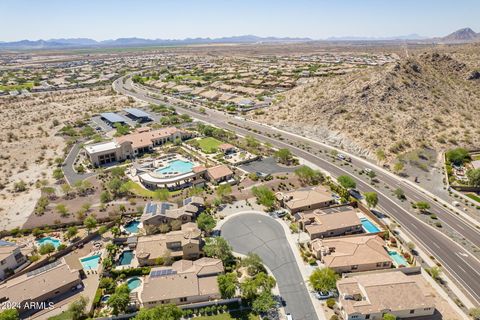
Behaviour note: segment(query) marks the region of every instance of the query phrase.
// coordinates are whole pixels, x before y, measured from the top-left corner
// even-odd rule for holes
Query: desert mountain
[[[456,31],[442,38],[443,42],[465,42],[480,41],[480,34],[476,33],[470,28],[464,28]]]
[[[479,69],[480,45],[472,46],[468,49],[455,51],[451,53],[433,51],[413,54],[387,66],[363,69],[355,72],[339,76],[328,76],[319,78],[286,93],[271,107],[262,114],[250,114],[255,119],[282,127],[293,132],[301,132],[306,135],[374,159],[391,162],[401,155],[414,150],[425,149],[441,150],[455,146],[480,147],[480,74]]]

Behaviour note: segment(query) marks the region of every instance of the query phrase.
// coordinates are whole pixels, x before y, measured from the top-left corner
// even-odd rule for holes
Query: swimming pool
[[[122,265],[130,265],[130,264],[133,259],[134,255],[132,250],[126,250],[121,253],[119,259],[119,264]]]
[[[170,173],[177,172],[181,174],[187,173],[192,171],[193,165],[194,164],[188,161],[178,160],[173,160],[168,163],[168,165],[162,168],[155,170],[155,172],[162,174],[166,174]]]
[[[373,233],[380,232],[380,229],[372,223],[369,219],[365,218],[360,218],[360,220],[364,229],[367,233]]]
[[[127,285],[130,290],[131,291],[137,288],[141,285],[141,281],[138,277],[134,277],[127,280]]]
[[[94,270],[98,269],[100,257],[100,255],[92,255],[94,256],[84,257],[86,258],[81,258],[80,261],[82,265],[85,270]]]
[[[140,222],[135,220],[128,222],[124,227],[127,232],[130,233],[138,233],[139,227]]]
[[[394,263],[397,267],[401,265],[406,266],[408,266],[408,262],[406,260],[402,255],[395,251],[389,251],[388,253],[389,255],[392,259]]]
[[[55,248],[55,249],[59,247],[57,246],[60,246],[61,242],[60,240],[52,237],[45,237],[36,241],[38,246],[41,246],[48,243],[52,244]]]

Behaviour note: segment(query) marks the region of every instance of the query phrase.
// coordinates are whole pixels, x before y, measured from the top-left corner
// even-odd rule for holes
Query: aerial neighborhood
[[[316,40],[308,38],[243,36],[172,39],[121,38],[106,40],[60,37],[60,27],[58,39],[7,41],[0,37],[0,304],[0,320],[402,320],[480,320],[480,86],[479,34],[467,27],[444,37],[334,37]],[[207,0],[170,11],[157,8],[174,6],[173,2],[123,2],[113,7],[87,0],[74,4],[41,2],[52,11],[46,12],[31,0],[26,6],[38,9],[43,21],[33,24],[21,15],[11,15],[30,32],[66,18],[73,29],[79,21],[71,15],[88,3],[90,22],[99,34],[107,34],[113,13],[131,8],[122,18],[139,12],[155,19],[123,21],[133,32],[148,22],[155,26],[175,18],[173,26],[155,28],[156,34],[190,28],[189,19],[197,19],[198,34],[208,24],[232,14],[247,27],[257,14],[251,1],[223,4],[206,13],[212,2]],[[307,17],[295,17],[305,2],[284,13],[294,21],[281,21],[286,31],[301,22],[315,25],[324,20],[317,3]],[[364,9],[396,11],[392,4],[383,3],[374,9],[367,0],[358,8],[359,28],[373,17]],[[261,17],[264,24],[276,19],[276,8],[287,3],[266,3]],[[9,9],[0,28],[14,37]],[[351,19],[343,8],[331,16],[335,19]],[[412,22],[426,4],[408,10]],[[428,18],[436,14],[432,3]],[[477,4],[470,3],[472,16]]]

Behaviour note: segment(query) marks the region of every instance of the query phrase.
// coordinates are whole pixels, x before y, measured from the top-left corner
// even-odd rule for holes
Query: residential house
[[[407,273],[409,268],[397,269],[386,270],[375,273],[370,272],[359,274],[355,273],[351,274],[347,274],[341,279],[337,281],[337,287],[339,294],[338,303],[343,319],[348,320],[382,320],[384,314],[389,313],[394,315],[398,318],[403,319],[413,317],[430,316],[434,314],[435,310],[434,298],[432,294],[426,291],[413,274]]]
[[[289,192],[284,193],[280,192],[276,194],[277,199],[282,207],[286,208],[293,214],[302,211],[311,210],[319,208],[327,207],[331,205],[335,204],[335,200],[331,194],[328,189],[322,186],[312,187],[299,189]]]
[[[324,239],[315,239],[309,243],[315,257],[320,260],[327,267],[331,268],[340,274],[348,272],[357,272],[368,271],[391,268],[392,261],[386,249],[383,239],[376,235],[357,235]]]
[[[196,223],[190,222],[182,225],[180,230],[172,231],[165,234],[159,234],[140,237],[138,238],[136,248],[136,255],[140,266],[151,265],[158,264],[159,259],[162,259],[166,257],[187,259],[188,260],[199,258],[200,254],[201,231],[197,227]]]
[[[355,210],[351,209],[336,211],[329,213],[318,209],[311,212],[301,212],[297,213],[296,217],[302,230],[307,232],[310,236],[311,239],[331,237],[354,234],[363,232],[362,224]]]
[[[17,305],[20,313],[32,313],[40,310],[33,310],[28,308],[30,303],[37,303],[46,302],[48,308],[48,302],[58,302],[66,294],[77,290],[81,290],[83,286],[78,270],[71,269],[63,258],[52,263],[14,278],[0,285],[0,303]]]
[[[183,305],[220,299],[221,296],[217,281],[217,277],[224,272],[222,261],[218,259],[208,258],[202,258],[195,261],[183,260],[175,261],[171,267],[165,267],[153,268],[150,273],[145,279],[142,292],[140,294],[139,299],[143,307],[150,308],[159,305],[168,304]]]
[[[27,259],[21,251],[20,247],[14,243],[2,240],[0,240],[0,280],[2,280],[10,275],[19,267],[27,263]]]
[[[144,211],[140,219],[147,233],[151,233],[157,227],[163,224],[168,224],[174,221],[179,221],[183,224],[184,223],[191,222],[198,214],[204,210],[204,200],[200,197],[190,197],[182,201],[182,206],[178,206],[176,203],[162,202],[156,203],[150,202],[144,207]]]

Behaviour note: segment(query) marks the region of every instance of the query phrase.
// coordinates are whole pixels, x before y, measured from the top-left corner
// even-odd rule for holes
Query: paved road
[[[365,175],[360,176],[353,171],[367,166],[372,167],[377,173],[377,178],[383,183],[389,185],[389,189],[393,190],[400,186],[405,192],[408,199],[414,201],[426,201],[432,204],[431,212],[437,215],[445,229],[450,228],[475,245],[480,246],[480,232],[473,226],[461,217],[432,201],[429,197],[413,187],[389,175],[375,169],[373,165],[367,165],[362,161],[354,159],[351,166],[339,166],[338,161],[334,163],[322,147],[310,141],[289,133],[281,133],[283,140],[277,139],[280,133],[273,128],[255,123],[235,116],[209,109],[203,114],[194,109],[190,109],[176,106],[177,110],[205,122],[245,135],[250,135],[258,139],[270,143],[277,148],[288,148],[298,156],[322,168],[335,177],[345,174],[354,175],[357,181],[357,188],[362,192],[377,192],[379,196],[379,203],[382,209],[398,222],[424,249],[439,260],[445,269],[463,289],[472,302],[480,303],[480,261],[474,257],[472,253],[447,237],[441,232],[421,221],[413,210],[403,205],[383,189],[371,185]],[[153,104],[166,104],[163,100],[152,98],[146,91],[136,88],[132,93],[132,82],[128,79],[124,85],[121,79],[115,81],[113,87],[119,92]],[[246,129],[247,127],[255,129],[255,131]]]
[[[305,284],[285,235],[284,230],[277,221],[268,216],[251,213],[239,215],[231,218],[221,227],[222,236],[229,241],[236,253],[246,254],[253,252],[259,255],[267,266],[273,273],[277,281],[280,293],[286,302],[286,312],[290,312],[295,320],[307,320],[318,319],[307,288]]]
[[[95,175],[95,173],[88,173],[80,174],[76,172],[73,167],[76,158],[81,150],[81,146],[82,142],[78,142],[74,144],[71,150],[67,156],[65,160],[62,168],[64,173],[65,178],[70,185],[72,185],[79,180],[83,180],[91,176]]]

